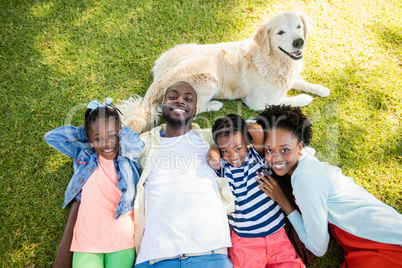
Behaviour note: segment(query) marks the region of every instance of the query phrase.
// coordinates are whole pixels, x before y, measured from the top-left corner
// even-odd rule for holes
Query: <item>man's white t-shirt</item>
[[[226,212],[222,204],[215,176],[212,170],[206,162],[206,156],[209,146],[203,142],[201,138],[191,131],[182,136],[167,138],[161,138],[160,148],[151,171],[145,183],[145,230],[136,264],[155,259],[173,257],[181,254],[200,253],[231,246],[230,235]]]

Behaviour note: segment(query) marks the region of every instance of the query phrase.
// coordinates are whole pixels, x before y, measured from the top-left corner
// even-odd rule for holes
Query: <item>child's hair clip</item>
[[[92,100],[87,106],[87,109],[91,109],[91,113],[96,109],[100,107],[114,107],[111,104],[113,100],[112,98],[106,98],[104,102],[102,103],[98,103],[100,102],[96,100]]]

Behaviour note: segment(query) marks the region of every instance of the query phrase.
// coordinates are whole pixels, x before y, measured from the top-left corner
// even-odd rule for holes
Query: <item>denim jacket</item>
[[[44,139],[50,146],[62,153],[74,159],[74,174],[67,187],[63,207],[64,208],[75,198],[81,202],[81,189],[93,172],[97,169],[99,162],[98,155],[90,145],[88,141],[84,126],[77,127],[69,126],[63,126],[56,129],[52,130],[45,134]],[[115,214],[115,219],[133,209],[135,193],[135,188],[139,180],[138,165],[138,159],[143,149],[144,145],[137,133],[128,127],[123,127],[119,133],[120,151],[116,159],[114,159],[114,163],[117,174],[117,188],[121,191],[122,196],[117,206]]]

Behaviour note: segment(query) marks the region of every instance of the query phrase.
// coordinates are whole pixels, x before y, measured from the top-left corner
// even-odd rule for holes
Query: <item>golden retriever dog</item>
[[[299,11],[292,11],[279,14],[261,24],[253,38],[235,42],[212,44],[184,44],[178,45],[162,54],[156,61],[153,70],[154,80],[143,98],[138,96],[122,102],[118,107],[123,113],[125,123],[139,133],[148,129],[158,122],[159,115],[158,110],[168,87],[179,80],[191,84],[197,93],[197,113],[208,111],[217,111],[221,109],[223,104],[215,99],[241,99],[251,110],[263,110],[267,104],[285,104],[293,106],[304,106],[309,104],[313,99],[310,95],[302,94],[292,97],[286,97],[286,93],[291,89],[301,90],[324,97],[329,95],[329,89],[323,86],[309,83],[300,78],[299,75],[302,70],[302,58],[310,28],[310,24],[305,14]]]

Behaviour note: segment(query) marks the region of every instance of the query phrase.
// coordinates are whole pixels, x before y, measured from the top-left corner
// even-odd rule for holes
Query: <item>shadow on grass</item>
[[[0,198],[2,212],[0,218],[2,227],[0,233],[2,244],[0,252],[0,267],[50,267],[60,240],[68,211],[61,211],[64,191],[72,174],[71,161],[61,158],[58,163],[52,159],[60,154],[48,147],[43,140],[44,133],[65,123],[66,116],[74,105],[109,96],[118,99],[126,99],[131,93],[144,94],[152,80],[151,69],[155,60],[162,52],[179,43],[195,42],[202,43],[228,41],[236,32],[243,17],[234,11],[237,1],[130,1],[111,1],[107,2],[86,0],[82,1],[3,1],[0,5],[0,14],[2,29],[0,36],[0,88],[3,99],[1,107],[3,118],[0,123],[1,129],[1,167]],[[83,115],[77,115],[74,124],[83,124]]]
[[[385,48],[390,49],[397,49],[401,50],[402,48],[402,27],[398,26],[392,27],[392,28],[382,24],[378,23],[373,25],[372,26],[372,30],[381,40]],[[400,54],[402,51],[399,51]]]

